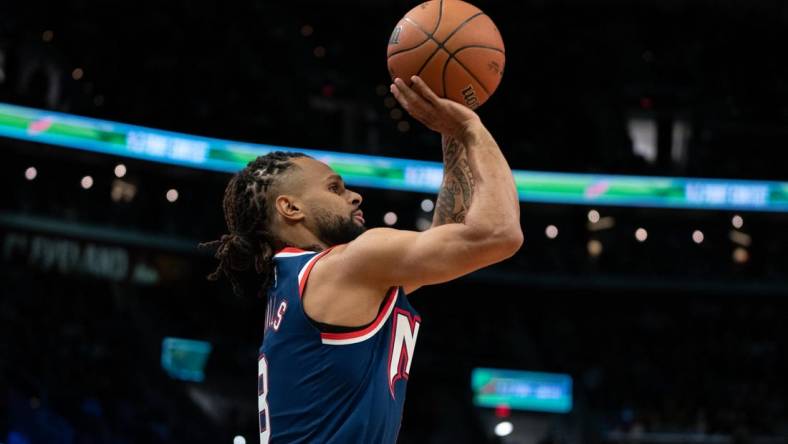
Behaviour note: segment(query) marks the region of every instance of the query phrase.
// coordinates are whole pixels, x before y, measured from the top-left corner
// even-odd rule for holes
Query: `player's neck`
[[[293,247],[309,251],[324,251],[328,246],[314,235],[313,233],[304,227],[299,225],[286,230],[278,236],[282,244],[279,249],[286,247]]]

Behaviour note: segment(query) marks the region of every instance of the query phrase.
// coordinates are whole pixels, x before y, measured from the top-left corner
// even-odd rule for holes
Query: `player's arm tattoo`
[[[433,219],[433,226],[451,223],[462,223],[470,206],[474,191],[475,183],[474,177],[468,161],[467,147],[452,137],[443,136],[444,175],[442,184],[438,195],[436,207]]]

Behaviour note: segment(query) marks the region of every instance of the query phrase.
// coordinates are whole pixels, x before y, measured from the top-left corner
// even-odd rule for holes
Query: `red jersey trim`
[[[311,251],[299,249],[300,248],[290,247],[285,247],[275,252],[274,255],[275,256],[279,255],[283,253],[288,254],[297,253],[295,254],[303,253],[307,253],[311,252]]]
[[[392,287],[388,295],[386,304],[380,312],[374,322],[363,330],[346,333],[321,333],[321,339],[323,344],[336,345],[346,345],[361,342],[371,337],[377,333],[390,316],[393,310],[399,291],[399,287]]]
[[[316,255],[307,262],[299,274],[299,299],[301,299],[310,273],[315,264],[320,258],[324,256],[335,247],[331,247]]]

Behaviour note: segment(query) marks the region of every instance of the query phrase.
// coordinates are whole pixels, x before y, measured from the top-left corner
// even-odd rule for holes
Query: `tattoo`
[[[443,141],[444,173],[443,183],[438,195],[436,208],[433,220],[433,226],[449,223],[463,223],[470,206],[475,186],[475,180],[470,166],[468,162],[467,147],[451,137],[445,137]]]

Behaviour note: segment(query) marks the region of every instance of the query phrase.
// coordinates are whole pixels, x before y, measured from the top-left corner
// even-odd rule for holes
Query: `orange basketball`
[[[390,38],[387,52],[389,73],[393,79],[398,77],[410,84],[410,76],[419,75],[437,95],[464,104],[473,109],[486,102],[499,85],[504,71],[505,55],[503,40],[491,18],[471,4],[458,0],[432,0],[421,4],[412,9],[399,21]]]

